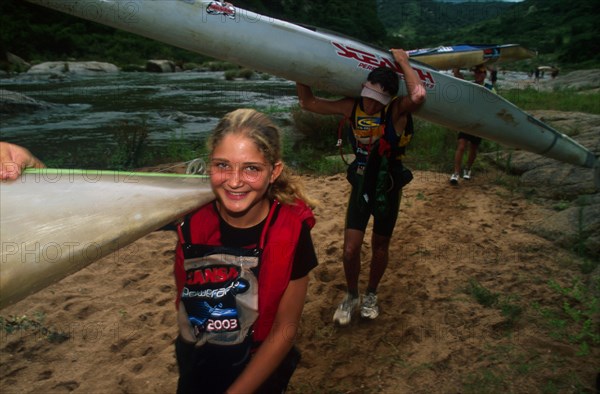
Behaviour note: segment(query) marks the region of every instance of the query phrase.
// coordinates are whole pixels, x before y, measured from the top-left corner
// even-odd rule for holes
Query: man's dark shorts
[[[477,146],[481,143],[482,139],[481,137],[474,136],[466,133],[460,132],[459,131],[457,139],[464,139],[468,141],[472,144]]]
[[[363,198],[359,194],[358,188],[353,186],[349,199],[346,217],[346,229],[353,229],[365,232],[369,220],[372,214],[370,209],[364,204],[359,204],[359,198]],[[390,193],[390,214],[383,217],[374,217],[373,232],[378,235],[387,237],[391,237],[398,217],[401,198],[401,189]]]

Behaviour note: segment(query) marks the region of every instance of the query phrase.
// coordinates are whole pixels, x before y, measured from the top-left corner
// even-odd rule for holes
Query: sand
[[[381,316],[372,322],[355,318],[347,328],[332,325],[332,314],[343,295],[344,279],[341,262],[343,224],[348,187],[343,174],[325,177],[304,177],[309,189],[324,205],[316,210],[317,224],[312,232],[321,265],[313,271],[297,344],[304,355],[288,390],[292,393],[386,393],[577,392],[594,389],[600,358],[598,346],[591,348],[587,355],[577,355],[581,345],[571,342],[563,333],[579,333],[581,325],[561,315],[568,323],[565,329],[552,328],[548,310],[560,312],[564,301],[576,303],[548,285],[550,279],[567,288],[580,273],[577,256],[528,231],[528,227],[550,213],[551,208],[537,205],[505,185],[507,176],[491,170],[450,188],[446,174],[416,171],[414,181],[405,188],[400,215],[392,241],[389,267],[379,289]],[[3,393],[174,393],[178,373],[173,348],[176,331],[172,269],[176,236],[172,231],[155,231],[140,240],[12,306],[0,311],[4,320],[0,343],[0,388]],[[465,290],[471,282],[499,295],[497,304],[484,306]],[[364,246],[361,291],[366,285],[370,249],[368,241]],[[515,320],[502,313],[510,307],[523,311]]]

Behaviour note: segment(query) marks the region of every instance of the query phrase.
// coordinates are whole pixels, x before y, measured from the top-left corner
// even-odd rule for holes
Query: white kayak
[[[28,169],[18,180],[0,183],[0,237],[1,241],[0,266],[0,308],[7,306],[81,269],[90,263],[119,249],[155,230],[175,221],[214,198],[207,177],[195,175],[182,175],[159,173],[146,173],[80,170]]]
[[[347,37],[304,27],[242,9],[225,2],[193,0],[27,0],[41,5],[209,56],[228,61],[333,93],[357,97],[369,71],[378,66],[385,66],[399,70],[388,51],[381,50]],[[510,147],[518,148],[580,166],[593,167],[597,161],[595,155],[574,140],[543,123],[482,86],[446,75],[418,62],[413,62],[413,67],[427,88],[427,101],[415,115],[455,130],[462,131],[488,139]],[[405,88],[402,83],[402,94],[406,94]]]

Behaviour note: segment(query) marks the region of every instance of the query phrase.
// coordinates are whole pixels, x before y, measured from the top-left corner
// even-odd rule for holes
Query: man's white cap
[[[370,98],[375,100],[385,105],[389,104],[392,98],[392,96],[387,93],[383,90],[379,84],[374,84],[368,81],[363,84],[363,88],[361,92],[361,96]]]

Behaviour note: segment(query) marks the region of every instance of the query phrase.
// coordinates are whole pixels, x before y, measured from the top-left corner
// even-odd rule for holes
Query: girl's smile
[[[283,167],[282,163],[278,162],[273,165],[266,163],[265,157],[252,140],[242,134],[236,133],[226,135],[213,151],[210,166],[210,175],[211,185],[218,201],[219,210],[223,219],[233,226],[243,228],[252,226],[261,222],[267,215],[270,204],[266,196],[269,187],[279,175]]]

